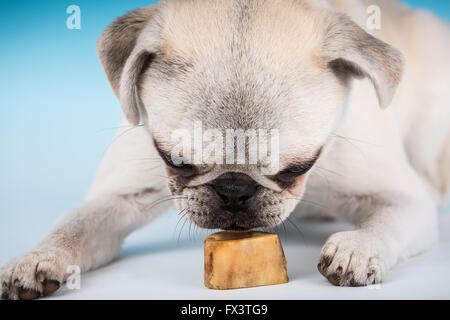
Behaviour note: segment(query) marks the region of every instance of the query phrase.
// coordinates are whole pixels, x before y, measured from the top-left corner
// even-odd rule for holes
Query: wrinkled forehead
[[[174,88],[170,98],[179,99],[177,106],[183,112],[185,121],[202,120],[212,127],[233,128],[268,128],[277,127],[283,120],[279,110],[273,110],[273,106],[287,106],[296,99],[295,90],[304,83],[309,85],[315,81],[323,67],[316,57],[316,52],[321,39],[319,19],[303,1],[213,1],[173,1],[165,3],[160,20],[161,27],[162,55],[154,64],[155,78],[167,79]],[[299,95],[303,90],[296,90]]]
[[[160,139],[169,144],[167,137],[175,131],[188,130],[193,136],[194,128],[200,124],[204,130],[220,130],[224,133],[226,129],[248,130],[276,130],[280,141],[279,147],[282,154],[294,153],[293,147],[314,150],[318,143],[313,139],[321,137],[308,134],[312,130],[308,112],[301,109],[311,103],[311,90],[310,86],[320,87],[323,68],[315,54],[321,40],[319,19],[303,1],[256,1],[189,1],[167,2],[161,18],[161,36],[164,44],[163,57],[157,60],[149,72],[153,78],[163,79],[164,88],[147,89],[147,102],[153,105],[151,119]],[[301,142],[294,139],[300,135],[305,137]]]
[[[299,0],[293,1],[230,1],[189,1],[169,2],[173,7],[167,6],[162,19],[162,38],[176,54],[208,65],[223,62],[240,61],[251,60],[265,64],[265,68],[269,70],[285,69],[283,71],[291,70],[296,64],[300,67],[308,63],[311,54],[321,40],[320,27],[320,18],[315,14],[311,14],[312,9]],[[229,66],[227,70],[231,71],[233,66]]]
[[[212,58],[211,53],[218,52],[222,55],[237,57],[244,51],[257,51],[264,55],[271,55],[279,61],[284,57],[300,57],[315,47],[322,39],[321,28],[323,21],[323,17],[317,7],[317,3],[311,4],[304,0],[267,1],[263,0],[244,0],[226,1],[220,0],[202,1],[184,0],[166,2],[162,8],[161,25],[162,38],[167,41],[169,46],[173,48],[182,55],[201,58],[202,60]],[[298,59],[298,63],[305,59]]]

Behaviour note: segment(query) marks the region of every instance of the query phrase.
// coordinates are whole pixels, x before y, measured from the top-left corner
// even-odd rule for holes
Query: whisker
[[[280,224],[281,226],[283,222],[279,216],[278,216],[273,217],[271,217],[271,219],[273,226],[270,227],[270,228],[273,233],[280,234],[279,228],[280,230]],[[275,217],[277,217],[279,217],[278,218],[280,222],[278,222]],[[285,232],[285,229],[284,230]]]
[[[129,125],[126,125],[124,126],[118,126],[106,128],[99,129],[99,130],[95,132],[98,133],[99,133],[110,130],[115,130],[125,128],[129,128],[133,126]]]
[[[178,216],[179,214],[180,218],[179,218],[174,230],[173,236],[175,235],[177,228],[181,220],[183,219],[184,215],[188,213],[189,212],[185,212],[187,208],[184,208],[184,209],[177,213]]]
[[[125,130],[117,136],[115,137],[111,143],[111,145],[115,143],[118,139],[122,137],[126,134],[133,130],[134,129],[140,128],[144,126],[143,125],[139,125],[137,126],[133,126],[130,128]]]
[[[296,225],[288,216],[286,220],[293,225],[296,230],[298,231],[302,238],[303,242],[307,245],[308,245],[305,238],[303,233],[297,225]]]
[[[161,169],[163,167],[159,166],[154,166],[156,167],[147,168],[149,169],[145,168],[144,167],[144,172],[150,172],[157,169]],[[147,163],[142,162],[142,163],[133,164],[133,166],[140,166],[138,165],[146,166],[149,164]],[[163,177],[163,175],[160,175],[154,174],[151,176],[158,177],[156,176]],[[164,176],[165,178],[169,179],[169,177],[168,176]]]
[[[164,202],[180,199],[186,199],[189,197],[183,196],[165,196],[167,197],[163,197],[155,201],[149,205],[150,207],[146,210],[150,210],[152,209],[156,206],[162,203],[166,203]]]
[[[354,143],[349,140],[349,138],[337,135],[333,135],[334,137],[339,138],[346,142],[359,152],[364,159],[367,160],[365,155],[359,147],[357,147]],[[362,142],[361,140],[360,142]]]
[[[281,217],[278,218],[280,219],[283,229],[284,229],[285,239],[287,238],[287,231],[285,223]]]
[[[317,170],[321,170],[321,168],[317,167],[316,170],[312,171],[311,175],[312,174],[316,174],[322,178],[323,179],[324,179],[327,185],[327,192],[331,191],[330,190],[330,183],[328,177],[322,172]]]
[[[191,230],[192,224],[190,221],[189,226],[188,232],[188,236],[190,243],[192,241],[191,238]]]
[[[305,202],[306,204],[310,204],[318,207],[322,209],[330,210],[330,208],[319,203],[306,199],[302,198],[304,199],[301,199],[301,202]]]
[[[201,233],[203,230],[195,224],[194,223],[194,228],[193,226],[195,234],[194,235],[195,239],[194,237],[194,241],[197,241],[197,239],[200,235],[201,237]]]
[[[378,147],[381,147],[381,145],[375,144],[371,142],[367,141],[366,141],[359,139],[354,138],[345,136],[332,133],[331,135],[336,138],[342,139],[346,141],[352,141],[350,140],[360,143],[362,143]]]
[[[168,176],[157,174],[155,175],[151,175],[154,177],[156,177],[168,179]]]
[[[112,142],[109,145],[104,151],[103,154],[106,154],[107,150],[116,142],[117,142],[118,139],[123,136],[127,133],[134,129],[138,128],[143,127],[143,125],[140,125],[136,126],[121,126],[124,128],[129,127],[131,127],[125,130],[121,133],[115,137],[114,138]]]
[[[177,247],[179,247],[180,238],[182,233],[182,231],[185,225],[188,220],[186,219],[184,219],[184,223],[183,223],[178,236],[177,243]]]
[[[130,161],[156,161],[154,162],[158,161],[159,162],[160,160],[162,164],[163,162],[164,161],[160,158],[156,157],[152,158],[143,158],[127,159]]]
[[[299,203],[304,202],[308,204],[314,205],[323,209],[325,209],[329,210],[330,208],[327,207],[315,202],[302,198],[297,198],[294,197],[290,198],[285,198],[287,199],[291,199],[300,201],[301,202]]]
[[[340,173],[326,168],[318,166],[316,166],[317,168],[318,169],[334,174],[338,176],[342,177],[344,176]]]

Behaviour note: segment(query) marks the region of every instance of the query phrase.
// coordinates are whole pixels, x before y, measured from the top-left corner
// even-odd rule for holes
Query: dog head
[[[141,124],[147,127],[167,168],[170,189],[176,197],[176,205],[188,219],[201,227],[240,230],[277,225],[287,217],[301,199],[309,174],[318,158],[325,151],[330,134],[337,128],[344,113],[351,80],[356,77],[369,77],[378,95],[380,106],[385,107],[390,103],[402,73],[402,58],[398,51],[367,33],[348,18],[322,2],[303,0],[266,1],[258,0],[225,1],[221,0],[171,0],[133,11],[118,19],[103,32],[98,44],[98,52],[111,85],[122,104],[127,119],[133,125]],[[206,143],[212,141],[208,131],[224,146],[214,149],[214,161],[204,161]],[[250,162],[250,151],[261,150],[260,135],[268,132],[267,157],[257,157]],[[185,140],[182,153],[173,138],[175,132]],[[221,157],[235,160],[243,153],[243,161],[220,161]],[[223,141],[242,141],[231,147]],[[234,137],[226,137],[230,130],[234,130]],[[202,139],[194,143],[199,133]]]

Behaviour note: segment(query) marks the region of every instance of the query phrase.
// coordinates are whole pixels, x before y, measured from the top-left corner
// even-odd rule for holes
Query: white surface
[[[338,231],[351,229],[350,226],[333,222],[325,222],[294,220],[303,233],[304,239],[290,223],[286,223],[286,229],[279,227],[278,232],[282,241],[288,263],[289,283],[281,285],[224,291],[207,290],[203,285],[203,254],[202,241],[210,232],[191,228],[189,233],[189,224],[185,225],[178,245],[178,238],[183,221],[174,229],[179,218],[172,210],[148,226],[132,235],[126,241],[121,255],[116,261],[100,269],[81,275],[81,290],[70,290],[65,286],[52,296],[51,299],[450,299],[450,214],[441,215],[441,241],[435,248],[398,266],[389,273],[385,283],[374,287],[350,288],[333,287],[318,272],[316,268],[318,255],[321,247],[330,234]]]

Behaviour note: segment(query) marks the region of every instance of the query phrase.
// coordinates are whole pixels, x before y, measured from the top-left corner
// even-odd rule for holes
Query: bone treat
[[[204,279],[204,283],[207,288],[220,290],[272,285],[286,283],[288,282],[288,278],[286,266],[286,260],[284,254],[278,235],[262,232],[250,231],[252,232],[218,232],[207,237],[204,242],[204,264],[205,268]]]

